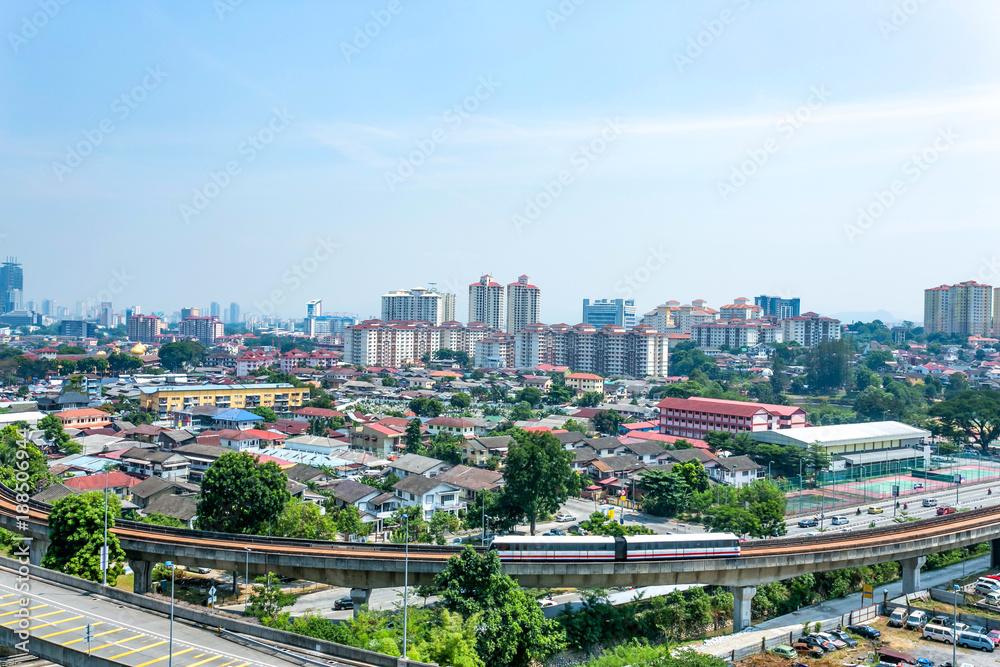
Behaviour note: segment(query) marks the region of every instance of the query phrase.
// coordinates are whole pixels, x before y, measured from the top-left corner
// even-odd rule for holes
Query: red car
[[[937,515],[943,515],[955,513],[957,512],[956,508],[952,507],[945,506],[941,506],[936,510]]]

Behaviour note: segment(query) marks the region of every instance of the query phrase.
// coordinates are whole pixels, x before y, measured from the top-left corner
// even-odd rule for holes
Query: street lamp
[[[957,585],[953,585],[954,597],[954,617],[953,632],[957,634],[957,606],[958,594],[961,588]],[[957,637],[952,637],[953,657],[952,663],[953,667],[957,664],[956,646],[957,642]]]
[[[175,567],[173,561],[167,561],[165,565],[170,567],[171,571],[171,584],[170,607],[169,645],[168,663],[168,667],[172,667],[173,634],[174,610],[174,575]]]
[[[109,557],[107,537],[108,519],[108,496],[109,474],[107,467],[105,467],[105,481],[104,504],[104,527],[103,546],[101,558],[102,580],[102,585],[107,587],[107,571],[109,564]]]
[[[246,553],[245,576],[246,589],[245,596],[245,613],[247,609],[249,602],[249,559],[250,551],[249,547],[244,547]]]

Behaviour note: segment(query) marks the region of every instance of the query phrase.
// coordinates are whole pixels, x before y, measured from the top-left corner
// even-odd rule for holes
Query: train
[[[500,561],[627,561],[738,557],[740,553],[740,540],[736,535],[729,533],[703,533],[684,535],[634,535],[622,537],[595,536],[498,536],[492,542],[490,549],[497,550]]]

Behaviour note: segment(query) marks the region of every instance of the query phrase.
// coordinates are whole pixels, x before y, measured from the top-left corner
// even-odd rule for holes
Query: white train
[[[622,537],[576,536],[503,536],[495,538],[491,545],[502,561],[609,561],[656,560],[739,557],[740,551],[739,540],[736,535],[728,533],[703,533],[684,535],[637,535]]]

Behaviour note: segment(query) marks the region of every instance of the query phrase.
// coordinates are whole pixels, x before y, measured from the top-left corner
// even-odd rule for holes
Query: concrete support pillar
[[[29,561],[31,565],[41,566],[43,558],[51,542],[50,540],[38,538],[31,539],[29,550]]]
[[[371,593],[371,589],[352,588],[350,592],[350,596],[353,602],[353,614],[356,619],[362,610],[362,606],[368,604]]]
[[[902,572],[902,592],[905,594],[912,594],[921,590],[920,579],[920,569],[926,560],[926,557],[922,556],[900,561]]]
[[[1000,569],[1000,538],[990,540],[990,565],[991,569]]]
[[[732,587],[732,591],[734,596],[734,632],[738,632],[750,626],[751,624],[751,606],[752,600],[757,590],[757,586],[744,586],[740,587]]]
[[[133,572],[133,592],[137,594],[144,595],[150,592],[152,581],[152,573],[154,566],[153,562],[141,560],[133,560],[129,559],[129,565]]]

